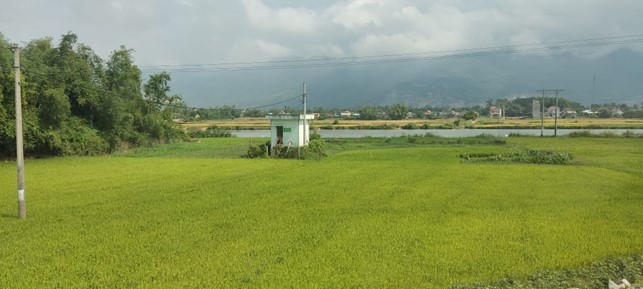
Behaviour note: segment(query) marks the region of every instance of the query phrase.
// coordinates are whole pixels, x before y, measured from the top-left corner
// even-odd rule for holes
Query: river
[[[349,130],[318,130],[319,134],[325,138],[349,138],[372,137],[394,137],[414,135],[423,135],[429,133],[437,136],[446,137],[468,137],[486,134],[501,137],[505,137],[514,134],[540,136],[542,130],[538,129],[428,129],[406,130],[402,129],[386,130]],[[627,131],[639,134],[643,134],[643,129],[558,129],[557,135],[562,136],[577,131],[589,131],[595,134],[610,132],[619,135]],[[270,130],[232,130],[233,136],[251,138],[270,137]],[[554,129],[544,129],[544,136],[554,136]]]

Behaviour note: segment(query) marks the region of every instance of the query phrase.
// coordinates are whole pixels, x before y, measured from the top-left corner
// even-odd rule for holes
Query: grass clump
[[[570,164],[573,157],[571,153],[567,152],[559,152],[528,149],[516,152],[498,153],[500,154],[488,153],[459,154],[459,156],[463,161],[468,162],[505,163],[539,164],[562,165],[566,165]]]

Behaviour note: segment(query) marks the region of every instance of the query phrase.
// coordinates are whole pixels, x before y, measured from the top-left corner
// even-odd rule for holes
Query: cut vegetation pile
[[[468,288],[477,284],[497,284],[508,278],[523,281],[540,272],[563,272],[582,269],[593,262],[606,262],[643,255],[643,154],[639,138],[507,138],[505,144],[477,139],[442,139],[442,145],[429,136],[386,139],[326,140],[329,157],[321,160],[241,159],[249,145],[264,143],[266,139],[219,138],[136,150],[131,155],[26,160],[28,220],[16,220],[15,164],[0,163],[0,267],[0,288],[430,288]],[[461,163],[458,154],[501,154],[528,149],[543,151],[564,151],[575,155],[572,165]],[[616,280],[630,276],[607,274],[594,277]],[[590,282],[565,285],[560,289],[595,283]]]

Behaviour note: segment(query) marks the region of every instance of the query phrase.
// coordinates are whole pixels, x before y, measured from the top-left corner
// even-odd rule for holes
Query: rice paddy
[[[16,217],[15,164],[0,163],[0,288],[447,288],[451,285],[496,281],[508,276],[527,276],[541,270],[570,270],[598,260],[643,253],[643,151],[641,138],[544,138],[518,137],[493,145],[462,142],[445,144],[376,139],[329,142],[330,157],[319,161],[238,158],[250,144],[265,141],[234,138],[204,140],[145,149],[118,156],[39,159],[26,161],[28,220],[19,222]],[[525,149],[570,151],[574,156],[571,166],[549,165],[462,163],[458,155],[508,152]]]

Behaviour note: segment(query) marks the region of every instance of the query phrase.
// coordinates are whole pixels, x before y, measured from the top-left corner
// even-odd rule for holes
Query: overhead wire
[[[228,62],[205,64],[163,65],[137,65],[144,72],[165,71],[174,73],[193,72],[218,72],[291,69],[335,67],[362,65],[368,65],[422,61],[426,61],[507,54],[512,54],[592,47],[625,44],[639,43],[643,42],[643,34],[594,38],[538,43],[534,43],[506,46],[501,46],[422,52],[361,56],[326,58],[244,62]],[[239,108],[242,109],[257,109],[276,106],[301,97],[296,96],[291,98],[264,105]],[[88,89],[103,93],[114,93],[101,87],[84,87]],[[46,74],[56,73],[49,70]],[[34,73],[44,76],[46,73]],[[27,70],[27,74],[35,72]]]
[[[204,64],[164,65],[153,66],[147,65],[138,66],[147,72],[159,71],[180,72],[216,72],[239,71],[266,70],[335,67],[361,65],[423,61],[504,54],[510,54],[579,48],[593,47],[622,44],[639,43],[643,42],[643,34],[595,38],[515,45],[438,51],[365,56],[307,59],[246,62],[228,62]]]

